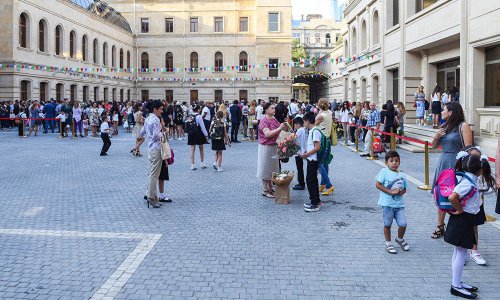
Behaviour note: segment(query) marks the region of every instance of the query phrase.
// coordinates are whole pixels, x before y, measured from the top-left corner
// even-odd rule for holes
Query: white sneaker
[[[180,137],[178,137],[177,140],[182,140],[182,138]]]
[[[196,170],[197,169],[195,165],[193,164],[192,164],[190,169],[192,170]]]
[[[168,138],[169,141],[173,140],[173,138]]]
[[[201,163],[200,166],[203,170],[204,169],[208,167],[207,166],[205,163]]]
[[[470,257],[469,257],[471,261],[473,261],[478,265],[486,265],[486,262],[482,257],[479,252],[475,251],[471,251],[470,253]]]
[[[217,172],[222,172],[223,170],[222,166],[221,168],[220,166],[217,170]]]

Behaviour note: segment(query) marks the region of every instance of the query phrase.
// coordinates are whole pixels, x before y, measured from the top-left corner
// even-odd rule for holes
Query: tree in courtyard
[[[292,44],[292,61],[296,62],[300,62],[300,60],[308,59],[307,58],[307,54],[303,46],[298,39],[293,39]]]

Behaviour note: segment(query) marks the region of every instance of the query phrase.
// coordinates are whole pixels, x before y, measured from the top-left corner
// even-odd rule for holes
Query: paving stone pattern
[[[129,152],[133,144],[132,135],[123,133],[113,139],[108,157],[99,157],[101,139],[58,139],[55,133],[21,140],[13,133],[0,133],[0,154],[3,159],[0,175],[1,196],[0,229],[53,230],[92,232],[159,234],[163,235],[116,295],[116,299],[415,299],[450,299],[451,263],[452,247],[441,240],[433,240],[429,237],[435,226],[436,210],[429,193],[419,190],[411,183],[406,197],[408,225],[407,239],[412,250],[392,256],[385,251],[382,220],[374,178],[381,167],[358,156],[347,148],[338,146],[334,148],[334,162],[329,166],[335,188],[334,196],[322,197],[325,204],[319,213],[303,212],[302,204],[308,201],[307,191],[292,191],[292,205],[275,205],[273,201],[261,196],[261,182],[255,177],[257,144],[246,142],[234,145],[224,152],[223,172],[217,173],[211,167],[213,152],[207,148],[206,155],[207,169],[189,170],[187,141],[172,141],[176,162],[170,169],[171,180],[166,185],[168,195],[175,200],[159,209],[147,209],[143,199],[147,181],[147,157],[135,158]],[[0,299],[87,299],[93,296],[139,243],[140,239],[127,239],[16,235],[0,233]],[[464,281],[480,286],[480,299],[498,299],[497,287],[500,280],[500,228],[487,224],[480,227],[480,251],[489,264],[482,267],[468,261],[464,271]],[[420,180],[424,179],[418,167],[421,154],[402,153],[402,169]],[[294,163],[283,164],[283,169],[295,170]],[[493,201],[487,201],[487,211],[492,213]],[[433,164],[439,156],[432,155]]]

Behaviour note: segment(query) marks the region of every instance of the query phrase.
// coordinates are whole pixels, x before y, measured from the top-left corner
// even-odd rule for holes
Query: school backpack
[[[224,137],[224,124],[223,122],[219,120],[215,120],[213,124],[211,132],[211,136],[212,140],[222,140]]]
[[[317,153],[317,159],[319,164],[322,165],[326,165],[330,164],[333,158],[333,156],[331,152],[331,143],[330,139],[326,138],[326,136],[317,128],[312,129],[315,130],[319,131],[321,135],[320,148],[320,149]]]
[[[373,139],[373,154],[380,153],[384,152],[384,146],[379,135],[375,135]]]
[[[188,115],[185,122],[185,131],[188,135],[190,134],[194,134],[197,132],[198,128],[196,121],[196,115]]]
[[[456,176],[460,176],[463,178],[461,180],[465,179],[471,182],[473,185],[464,197],[460,199],[461,205],[465,206],[467,200],[473,197],[478,190],[474,185],[475,185],[474,181],[463,172],[457,172],[453,169],[444,169],[439,175],[436,181],[436,184],[434,188],[434,198],[436,206],[443,212],[451,212],[456,210],[451,203],[448,198],[453,192],[456,186],[459,182]]]

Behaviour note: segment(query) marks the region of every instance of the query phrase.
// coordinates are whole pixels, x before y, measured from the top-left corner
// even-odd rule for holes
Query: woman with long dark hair
[[[385,114],[384,123],[384,132],[389,133],[390,133],[392,128],[392,133],[397,133],[397,126],[399,122],[397,114],[394,106],[390,101],[387,105],[387,109]],[[387,143],[391,140],[389,135],[384,135],[384,142]]]
[[[200,114],[201,110],[201,106],[196,105],[192,108],[196,124],[196,129],[194,132],[188,133],[188,145],[190,145],[191,170],[196,170],[195,161],[195,150],[197,145],[199,147],[200,155],[200,166],[203,170],[207,167],[204,161],[204,144],[207,143],[208,138],[208,134],[207,129],[205,126],[204,119]]]
[[[442,108],[441,103],[441,87],[438,85],[436,85],[431,95],[432,97],[432,106],[431,106],[433,117],[433,129],[437,129],[439,126]]]
[[[445,169],[453,168],[457,161],[456,156],[464,146],[473,144],[472,130],[469,124],[465,122],[464,112],[459,102],[450,102],[445,105],[441,115],[445,123],[439,127],[440,129],[432,141],[432,148],[442,147],[442,152],[434,177],[432,189],[434,189],[439,174]],[[431,237],[435,239],[444,236],[445,230],[445,214],[438,209],[438,223],[436,228]]]
[[[340,121],[342,124],[343,129],[344,141],[348,141],[347,144],[351,145],[352,143],[348,140],[351,135],[349,132],[349,128],[348,124],[349,120],[349,114],[351,111],[349,107],[349,103],[348,101],[344,101],[340,110]]]

